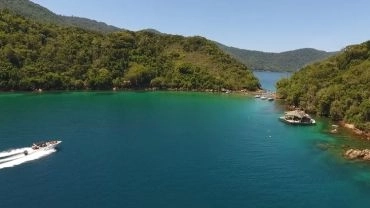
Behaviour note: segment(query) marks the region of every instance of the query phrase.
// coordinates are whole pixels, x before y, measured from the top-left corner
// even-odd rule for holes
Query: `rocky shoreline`
[[[370,150],[368,149],[362,149],[364,150],[358,149],[348,149],[344,154],[344,156],[348,159],[353,160],[357,160],[355,159],[370,161]]]
[[[347,150],[344,152],[344,158],[348,159],[349,160],[355,160],[370,161],[370,149],[356,149],[352,148]],[[370,140],[370,132],[363,131],[355,127],[355,125],[347,123],[343,122],[339,122],[339,125],[344,128],[349,130],[350,131],[359,138]]]
[[[370,132],[363,131],[355,127],[355,125],[353,124],[346,123],[342,121],[342,122],[339,123],[341,126],[347,129],[348,129],[356,135],[368,140],[370,140]]]

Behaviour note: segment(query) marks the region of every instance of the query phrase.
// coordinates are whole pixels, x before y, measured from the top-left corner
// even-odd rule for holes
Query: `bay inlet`
[[[335,136],[325,133],[327,122],[319,120],[318,125],[301,128],[287,125],[277,120],[284,110],[278,104],[246,96],[235,95],[175,92],[59,92],[55,93],[4,93],[0,95],[0,151],[23,147],[41,139],[58,138],[64,141],[57,152],[33,161],[0,170],[0,199],[1,207],[86,207],[355,207],[359,207],[370,203],[370,168],[366,165],[346,161],[337,156],[340,148],[329,148],[333,146],[338,147],[350,141],[346,136]],[[320,149],[320,144],[328,145],[328,149]]]

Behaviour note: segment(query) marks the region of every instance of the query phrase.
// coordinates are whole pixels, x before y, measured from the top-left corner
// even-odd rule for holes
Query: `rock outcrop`
[[[370,140],[370,132],[359,130],[361,129],[356,128],[354,124],[352,124],[346,123],[342,121],[343,122],[339,122],[340,125],[346,128],[351,130],[354,134],[360,136],[365,139]]]
[[[362,160],[366,160],[370,161],[370,150],[368,149],[362,149],[364,150],[356,149],[351,149],[347,150],[344,154],[345,157],[351,160],[358,159]]]

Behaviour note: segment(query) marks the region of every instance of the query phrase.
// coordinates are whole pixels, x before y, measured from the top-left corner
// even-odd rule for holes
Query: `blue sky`
[[[340,50],[348,45],[355,44],[370,40],[370,1],[365,0],[229,0],[104,0],[32,0],[58,14],[83,17],[89,18],[122,28],[136,31],[141,29],[152,28],[165,33],[189,36],[199,35],[226,45],[244,49],[257,50],[268,52],[279,52],[309,47],[329,51]]]

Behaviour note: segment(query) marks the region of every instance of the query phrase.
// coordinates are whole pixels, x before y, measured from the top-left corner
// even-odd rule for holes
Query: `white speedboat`
[[[57,145],[61,143],[63,141],[55,140],[50,140],[52,141],[48,141],[42,142],[34,143],[31,148],[33,150],[28,152],[28,150],[27,150],[24,152],[26,155],[32,152],[44,150],[44,151],[47,150],[54,149]]]
[[[63,141],[55,140],[50,140],[52,141],[48,141],[35,143],[30,147],[15,149],[5,152],[0,152],[0,164],[12,161],[20,158],[27,157],[28,155],[42,151],[53,149]]]

